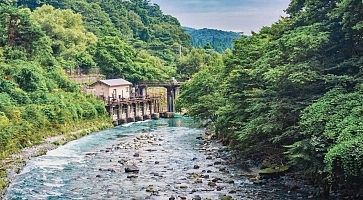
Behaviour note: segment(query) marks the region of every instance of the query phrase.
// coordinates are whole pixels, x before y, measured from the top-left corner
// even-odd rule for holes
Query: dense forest
[[[72,59],[63,64],[64,66],[73,67],[81,67],[82,69],[99,68],[101,72],[109,78],[122,77],[134,82],[153,79],[156,80],[165,79],[175,74],[176,70],[175,63],[180,53],[181,45],[186,51],[190,45],[190,38],[182,29],[177,19],[171,16],[163,14],[158,5],[152,4],[145,0],[120,1],[114,0],[62,0],[58,1],[48,0],[41,1],[29,0],[18,0],[15,4],[19,7],[29,8],[35,10],[46,4],[58,9],[67,10],[74,12],[82,19],[85,29],[97,37],[96,41],[86,46],[84,50],[76,53],[78,59]],[[54,25],[62,19],[66,19],[65,16],[49,16],[45,10],[40,17],[48,18],[53,17],[42,22],[44,26]],[[59,30],[69,34],[67,20],[63,20],[63,25],[67,29]],[[69,48],[60,44],[59,48]],[[76,24],[69,24],[76,28]]]
[[[265,172],[297,171],[321,186],[323,192],[327,193],[341,190],[357,192],[363,180],[363,8],[362,0],[292,0],[286,11],[288,16],[250,36],[204,29],[197,31],[189,29],[185,32],[176,18],[163,14],[158,5],[151,4],[148,0],[41,0],[5,0],[0,2],[0,161],[23,148],[37,144],[47,137],[68,132],[92,125],[109,123],[103,102],[82,93],[80,87],[69,80],[65,71],[77,69],[87,72],[96,69],[109,78],[122,77],[135,83],[145,80],[164,80],[174,77],[186,81],[177,106],[187,108],[188,114],[206,122],[223,142],[239,150],[242,157],[259,161]],[[0,188],[5,185],[3,180],[4,170],[0,168]]]
[[[361,0],[292,0],[286,11],[288,15],[269,27],[263,27],[259,32],[247,37],[243,37],[235,42],[233,52],[226,52],[220,60],[216,60],[200,69],[184,87],[181,94],[180,105],[187,108],[190,115],[208,122],[222,140],[240,150],[242,156],[258,160],[262,163],[263,172],[300,171],[302,175],[321,185],[322,192],[326,193],[342,190],[357,194],[363,181],[363,6]]]
[[[232,49],[234,41],[242,36],[242,35],[243,34],[234,32],[226,31],[211,29],[203,28],[205,29],[197,29],[186,27],[184,27],[184,30],[189,34],[191,38],[192,46],[196,48],[203,48],[208,45],[209,45],[216,51],[221,53],[225,51],[227,49]]]
[[[187,56],[190,40],[189,36],[184,32],[177,19],[163,14],[158,6],[151,4],[145,0],[120,1],[114,0],[63,0],[59,1],[47,0],[43,1],[31,0],[9,0],[0,2],[0,161],[23,148],[37,144],[47,137],[99,125],[110,124],[103,102],[83,93],[79,86],[69,80],[65,71],[80,69],[85,73],[96,69],[109,78],[122,77],[134,82],[145,80],[163,80],[177,75],[177,69],[180,52],[180,46],[186,47],[183,54]],[[1,178],[5,176],[4,169],[0,168],[0,188],[4,187],[5,183]]]

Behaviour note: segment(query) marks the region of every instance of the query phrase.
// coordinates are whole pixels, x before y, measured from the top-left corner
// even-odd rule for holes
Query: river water
[[[93,134],[67,144],[47,153],[46,155],[30,160],[8,189],[4,199],[12,199],[36,200],[47,199],[51,200],[66,199],[194,199],[250,199],[306,199],[304,195],[296,192],[292,192],[277,181],[273,184],[255,185],[245,176],[245,172],[237,165],[231,164],[229,154],[222,149],[226,148],[214,142],[205,142],[200,138],[204,131],[197,128],[190,118],[175,118],[129,124]],[[130,166],[138,169],[139,173],[126,173],[125,168]]]

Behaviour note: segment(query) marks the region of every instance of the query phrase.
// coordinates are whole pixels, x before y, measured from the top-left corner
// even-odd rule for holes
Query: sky
[[[169,14],[177,18],[181,23],[184,26],[195,28],[211,28],[230,31],[243,32],[248,35],[253,31],[258,31],[263,26],[267,26],[278,20],[280,17],[285,15],[284,11],[288,6],[290,0],[150,0],[151,2],[159,5],[165,14]]]

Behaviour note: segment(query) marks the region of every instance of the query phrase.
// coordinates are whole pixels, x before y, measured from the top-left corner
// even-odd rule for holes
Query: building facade
[[[106,99],[110,98],[117,99],[127,99],[131,97],[132,91],[132,86],[133,84],[123,79],[110,79],[108,80],[101,80],[91,85],[92,89],[92,93],[97,96]]]

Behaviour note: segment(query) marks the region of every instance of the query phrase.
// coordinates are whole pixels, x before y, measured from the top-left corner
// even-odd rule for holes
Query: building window
[[[126,92],[129,92],[129,87],[126,87]]]
[[[112,95],[114,99],[115,98],[117,97],[117,91],[118,90],[114,89],[112,94],[114,95]]]

